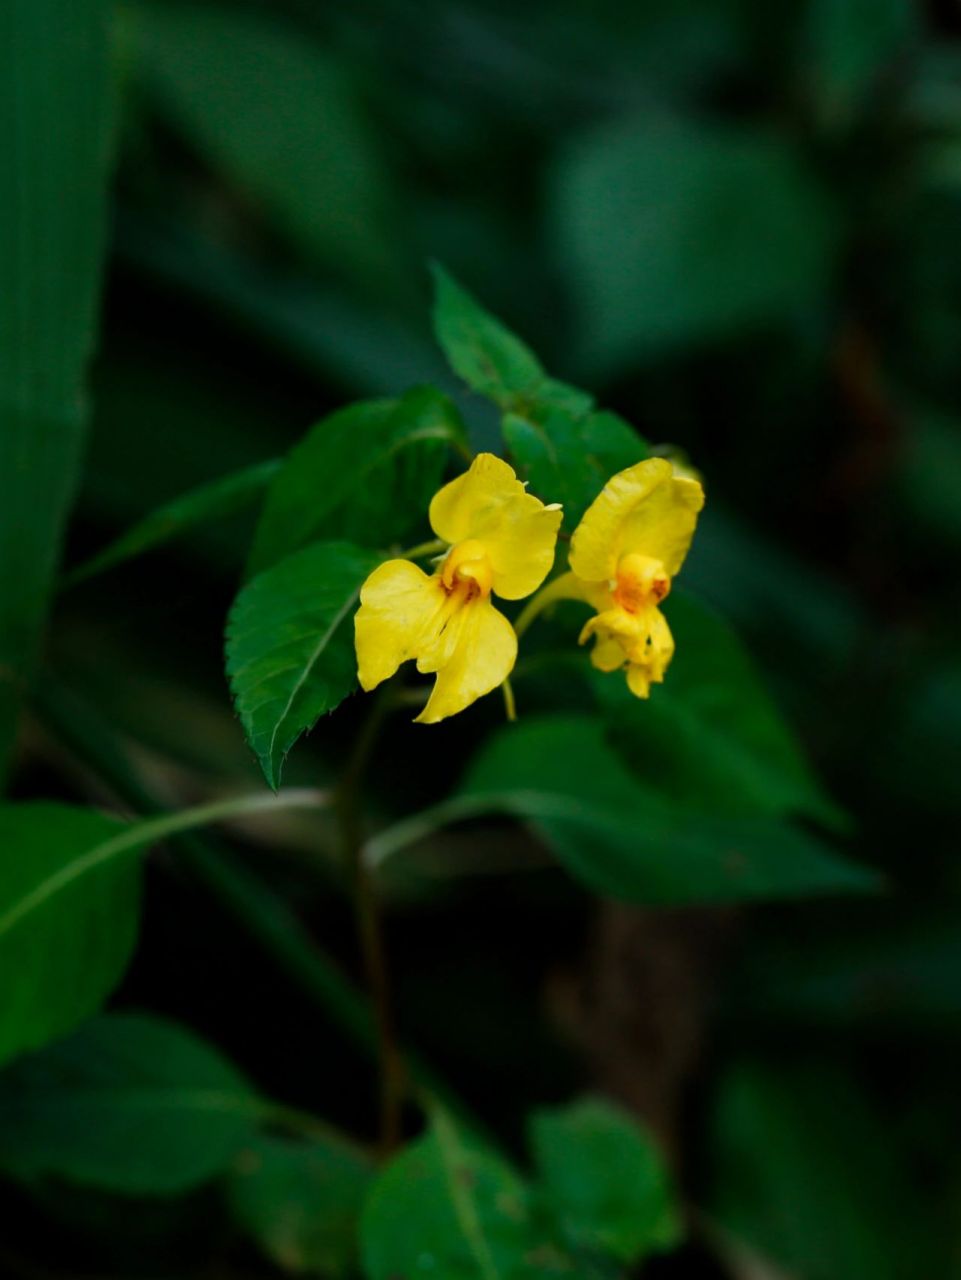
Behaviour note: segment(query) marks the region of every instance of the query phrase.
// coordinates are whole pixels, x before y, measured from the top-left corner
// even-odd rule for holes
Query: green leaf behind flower
[[[339,410],[316,424],[292,450],[270,487],[256,532],[248,570],[254,575],[314,540],[337,537],[368,547],[386,547],[426,523],[428,503],[440,484],[451,446],[466,450],[465,428],[452,401],[431,386],[414,388],[400,398],[362,401]]]
[[[333,710],[357,686],[353,636],[353,615],[363,581],[383,557],[345,542],[320,542],[295,553],[248,582],[236,597],[228,618],[226,644],[227,672],[243,729],[270,786],[277,789],[285,756],[298,738],[324,714]]]
[[[870,890],[879,882],[872,872],[839,858],[816,838],[791,825],[761,816],[737,816],[699,811],[635,777],[606,739],[603,723],[592,717],[571,715],[529,719],[495,735],[474,760],[454,806],[487,801],[491,810],[528,818],[566,868],[595,891],[626,900],[653,903],[719,902]]]
[[[577,415],[559,406],[534,409],[525,415],[510,412],[503,417],[503,432],[514,461],[537,495],[547,495],[564,506],[563,528],[570,530],[575,528],[589,505],[600,492],[611,476],[648,456],[648,446],[626,421],[613,412],[592,410]]]

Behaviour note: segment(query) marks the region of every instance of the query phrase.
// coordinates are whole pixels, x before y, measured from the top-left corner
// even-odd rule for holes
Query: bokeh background
[[[67,561],[77,564],[141,515],[196,485],[282,452],[331,407],[427,381],[455,390],[430,334],[427,260],[438,259],[533,346],[553,374],[588,387],[653,441],[677,444],[706,476],[709,503],[684,577],[738,628],[836,801],[850,814],[849,852],[885,871],[890,892],[871,901],[657,912],[596,904],[572,887],[519,833],[499,832],[495,852],[530,868],[504,877],[482,831],[437,837],[429,856],[473,871],[396,887],[387,922],[405,1035],[449,1075],[508,1146],[529,1106],[599,1086],[634,1107],[664,1140],[700,1226],[684,1251],[650,1265],[649,1274],[753,1280],[912,1280],[961,1274],[961,907],[961,578],[961,8],[906,0],[568,0],[321,3],[317,0],[147,0],[118,7],[116,71],[121,108],[104,321],[92,386],[93,424]],[[238,517],[63,595],[50,633],[50,686],[115,727],[156,797],[185,804],[218,785],[259,784],[222,677],[222,625],[246,554],[252,521]],[[118,1001],[169,1014],[205,1033],[277,1095],[325,1112],[363,1136],[373,1124],[371,1064],[169,858],[152,862],[143,941]],[[0,1270],[13,1276],[269,1276],[204,1192],[160,1204],[104,1200],[59,1187],[40,1197],[5,1187]],[[281,854],[260,844],[256,827],[237,833],[234,854],[278,883],[344,970],[357,969],[349,918],[333,879],[316,870],[315,835],[291,820]],[[375,763],[378,804],[429,802],[455,776],[472,731],[465,723],[448,732],[442,758],[427,737],[389,736]],[[18,795],[91,795],[91,779],[35,725],[27,731],[16,778]],[[342,744],[320,731],[290,766],[289,782],[312,782],[334,767]],[[495,418],[465,402],[475,442],[492,443]],[[738,1244],[714,1248],[720,1224]]]

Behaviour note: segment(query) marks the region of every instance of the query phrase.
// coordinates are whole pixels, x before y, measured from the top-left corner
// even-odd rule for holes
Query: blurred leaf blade
[[[395,249],[398,222],[387,155],[368,122],[356,80],[344,63],[278,13],[247,11],[210,6],[139,3],[133,13],[142,76],[162,111],[193,145],[249,199],[255,201],[313,265],[342,272],[360,283],[407,285]]]
[[[664,607],[678,648],[662,691],[645,704],[633,699],[621,681],[595,676],[594,686],[609,715],[615,741],[637,775],[667,789],[686,802],[720,812],[764,813],[774,816],[806,816],[844,832],[848,820],[827,795],[805,759],[798,744],[763,685],[761,678],[735,631],[720,616],[688,592],[675,591]]]
[[[449,1280],[532,1280],[536,1276],[564,1274],[564,1266],[552,1267],[557,1253],[539,1239],[530,1216],[529,1193],[522,1179],[503,1159],[480,1146],[445,1113],[434,1109],[428,1132],[401,1152],[374,1180],[362,1217],[361,1240],[364,1271],[369,1280],[387,1280],[423,1269],[420,1261],[427,1255],[429,1267]],[[527,1260],[542,1252],[541,1265]]]
[[[358,1225],[361,1209],[374,1169],[368,1157],[356,1147],[321,1139],[296,1141],[261,1135],[245,1146],[227,1185],[228,1202],[235,1221],[256,1241],[267,1257],[291,1274],[322,1274],[340,1278],[355,1274]]]
[[[744,126],[646,116],[634,121],[621,121],[572,142],[561,157],[553,182],[553,221],[558,257],[568,263],[587,357],[608,372],[622,367],[636,357],[679,345],[703,342],[786,317],[823,299],[830,283],[839,232],[837,213],[817,179],[785,139]]]
[[[0,1167],[25,1181],[52,1174],[82,1184],[129,1195],[168,1195],[185,1191],[226,1169],[253,1130],[262,1108],[256,1094],[232,1065],[199,1038],[173,1023],[147,1015],[124,1013],[95,1018],[71,1037],[20,1061],[0,1077]]]
[[[0,172],[0,205],[11,213],[0,262],[0,608],[0,768],[4,766],[14,731],[19,686],[31,673],[57,567],[61,536],[77,484],[87,417],[83,380],[94,343],[105,225],[105,203],[111,135],[112,101],[108,41],[108,6],[101,0],[81,0],[66,6],[55,0],[11,0],[0,12],[0,121],[8,145]]]
[[[529,1121],[530,1143],[548,1207],[562,1222],[566,1234],[584,1248],[614,1257],[626,1264],[636,1264],[647,1254],[675,1246],[681,1234],[680,1218],[661,1154],[634,1118],[603,1098],[585,1098],[563,1107],[535,1111]]]
[[[72,587],[179,537],[202,524],[223,519],[243,509],[257,499],[280,469],[281,461],[272,459],[224,477],[180,497],[150,514],[122,534],[102,550],[66,575],[62,586]]]
[[[630,901],[654,903],[717,902],[837,892],[865,892],[878,887],[875,873],[841,859],[816,839],[790,825],[757,816],[743,817],[695,810],[634,777],[606,740],[602,723],[592,717],[568,715],[530,719],[493,736],[475,758],[453,806],[490,799],[492,809],[529,818],[567,869],[594,890]]]
[[[38,802],[0,808],[0,835],[5,850],[0,879],[0,1062],[26,1050],[38,1048],[94,1013],[119,980],[129,960],[136,938],[139,918],[140,869],[132,858],[90,859],[90,852],[110,844],[124,831],[124,824],[91,811]]]

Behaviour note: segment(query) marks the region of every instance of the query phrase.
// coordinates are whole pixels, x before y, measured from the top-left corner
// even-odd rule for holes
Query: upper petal
[[[613,476],[586,512],[572,538],[570,557],[571,568],[580,577],[590,581],[603,581],[614,579],[620,558],[625,554],[637,552],[662,561],[669,576],[673,577],[681,567],[692,538],[698,514],[704,503],[703,488],[697,480],[675,475],[671,463],[665,459],[651,457]]]
[[[445,642],[449,633],[455,633],[456,639],[451,650],[444,653],[445,663],[439,667],[433,691],[417,722],[433,723],[462,710],[503,682],[513,668],[517,653],[517,639],[512,625],[492,604],[489,598],[475,598],[463,607],[445,631]]]
[[[447,595],[437,575],[429,576],[413,563],[402,559],[394,559],[381,564],[365,581],[360,594],[361,605],[355,617],[355,644],[360,684],[369,691],[394,674],[403,661],[417,656],[433,640],[440,624]]]
[[[493,591],[505,599],[520,599],[534,591],[545,578],[553,563],[556,540],[562,517],[560,507],[548,507],[528,492],[507,463],[493,454],[483,453],[476,457],[467,471],[443,487],[432,500],[429,513],[431,526],[439,537],[452,544],[471,539],[484,543],[493,568]]]

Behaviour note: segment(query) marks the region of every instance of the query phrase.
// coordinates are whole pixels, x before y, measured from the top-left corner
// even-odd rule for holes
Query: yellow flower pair
[[[491,454],[479,454],[465,473],[442,488],[430,503],[431,528],[448,547],[431,576],[406,559],[393,559],[379,566],[365,581],[354,625],[359,681],[368,692],[396,672],[402,662],[414,658],[420,673],[436,673],[435,686],[417,721],[430,724],[460,711],[507,680],[517,657],[517,631],[491,602],[492,593],[506,600],[522,600],[540,587],[552,567],[562,512],[557,504],[546,505],[528,492],[507,463]],[[675,648],[668,624],[659,607],[685,557],[704,498],[700,482],[677,475],[667,460],[651,458],[613,476],[585,514],[572,538],[569,569],[532,600],[518,620],[518,632],[547,604],[563,598],[583,600],[597,611],[581,632],[580,643],[596,638],[591,661],[602,671],[626,669],[629,686],[640,697],[648,696],[651,683],[661,682]]]

